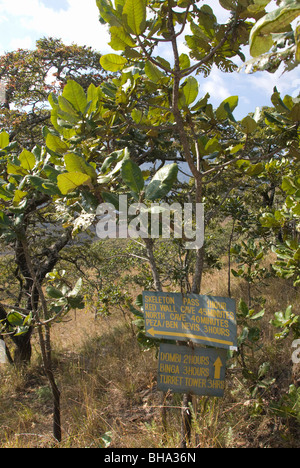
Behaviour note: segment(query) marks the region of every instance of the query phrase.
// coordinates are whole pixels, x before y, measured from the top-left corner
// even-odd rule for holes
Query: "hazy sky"
[[[0,0],[0,54],[20,48],[34,48],[36,40],[46,36],[60,38],[67,44],[75,43],[89,46],[103,54],[112,51],[108,45],[109,37],[106,26],[102,26],[98,20],[98,11],[95,0]],[[288,94],[296,96],[300,91],[300,67],[291,73],[282,75],[280,71],[273,75],[266,73],[257,73],[253,75],[247,75],[243,72],[230,74],[225,74],[217,70],[213,70],[209,78],[203,79],[199,78],[201,95],[210,92],[212,105],[216,106],[227,97],[233,95],[239,95],[239,105],[234,114],[238,119],[255,110],[256,106],[269,105],[273,87],[277,86],[282,95]],[[207,4],[212,6],[218,17],[219,21],[226,21],[227,12],[219,7],[218,0],[207,0]],[[168,50],[163,50],[164,54],[168,55]]]

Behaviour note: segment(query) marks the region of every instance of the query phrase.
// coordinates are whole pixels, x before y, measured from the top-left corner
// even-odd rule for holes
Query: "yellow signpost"
[[[235,300],[227,298],[190,294],[186,295],[178,293],[146,292],[143,293],[143,300],[146,334],[154,338],[182,341],[193,341],[194,343],[207,345],[225,349],[237,347],[236,304]]]
[[[146,335],[153,338],[176,341],[184,341],[212,347],[213,348],[181,346],[163,343],[160,345],[158,378],[158,388],[163,391],[171,390],[180,393],[193,393],[199,395],[215,396],[220,397],[224,395],[227,350],[237,348],[236,301],[229,298],[189,294],[143,291],[143,304]]]
[[[177,393],[192,393],[203,396],[210,396],[221,397],[224,395],[226,362],[227,353],[225,349],[202,348],[192,348],[185,346],[178,346],[171,344],[162,343],[160,346],[158,370],[158,390],[165,391],[171,390]]]

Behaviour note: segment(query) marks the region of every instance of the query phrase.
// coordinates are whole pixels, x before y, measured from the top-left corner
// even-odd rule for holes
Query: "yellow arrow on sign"
[[[215,370],[214,379],[220,379],[221,375],[221,369],[223,366],[223,364],[219,356],[214,364]]]
[[[158,331],[153,328],[152,328],[147,331],[147,332],[150,336],[155,337],[155,335],[169,336],[174,338],[179,337],[184,337],[193,340],[193,339],[198,340],[200,340],[212,342],[229,345],[229,346],[233,346],[233,342],[231,342],[203,336],[199,336],[186,333],[181,333],[174,331],[169,332],[167,331],[162,330]]]

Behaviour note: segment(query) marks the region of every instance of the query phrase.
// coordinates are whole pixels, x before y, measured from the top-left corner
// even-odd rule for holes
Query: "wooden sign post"
[[[232,349],[237,349],[236,301],[230,298],[218,297],[203,295],[143,291],[143,305],[146,335],[155,338],[180,342],[181,346],[165,343],[160,344],[158,371],[158,389],[164,392],[169,390],[186,395],[196,395],[214,397],[223,397],[225,388],[225,378],[227,350]],[[184,342],[193,342],[193,346],[185,346]]]

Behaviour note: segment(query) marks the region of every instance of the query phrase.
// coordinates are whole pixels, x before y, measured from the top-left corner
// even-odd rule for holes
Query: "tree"
[[[9,133],[11,142],[16,141],[23,147],[30,150],[37,144],[42,144],[42,127],[49,124],[50,113],[49,109],[48,96],[50,92],[60,92],[69,79],[76,79],[86,90],[91,83],[100,84],[106,75],[99,63],[100,54],[87,47],[82,47],[75,44],[65,46],[61,40],[52,38],[42,38],[36,42],[36,49],[32,50],[20,49],[6,54],[0,57],[0,81],[5,87],[5,99],[0,111],[2,129]]]
[[[111,47],[117,51],[122,51],[122,55],[110,54],[101,57],[101,65],[108,71],[128,71],[128,66],[132,65],[145,71],[144,82],[155,94],[146,109],[138,110],[132,108],[131,117],[135,123],[146,126],[153,132],[161,132],[163,127],[167,127],[170,132],[170,138],[176,142],[176,148],[186,163],[195,182],[194,202],[201,203],[204,199],[204,187],[208,180],[225,172],[250,149],[248,136],[255,130],[256,122],[248,116],[237,130],[239,134],[237,141],[241,146],[228,151],[228,140],[226,146],[220,144],[224,130],[224,122],[236,122],[232,114],[239,99],[233,96],[224,101],[214,114],[208,95],[198,101],[199,87],[195,74],[207,76],[214,65],[224,71],[233,72],[237,67],[232,58],[239,57],[243,59],[242,46],[247,44],[250,28],[249,18],[258,18],[265,14],[264,8],[268,2],[252,1],[239,2],[221,1],[221,5],[231,11],[229,21],[225,24],[219,24],[211,7],[192,0],[177,2],[170,0],[161,2],[140,0],[136,1],[130,0],[112,3],[111,1],[96,0],[102,20],[110,25]],[[192,293],[200,293],[204,259],[204,247],[197,249]],[[171,61],[157,54],[157,46],[164,44],[173,52]],[[179,53],[179,40],[184,33],[189,54]],[[184,416],[188,414],[188,397]],[[193,35],[185,34],[188,26]],[[189,423],[183,422],[187,429]],[[125,101],[126,93],[122,89]]]
[[[300,14],[300,9],[299,2],[292,0],[277,0],[278,8],[268,13],[259,20],[251,30],[250,39],[250,53],[253,58],[246,65],[246,70],[249,74],[259,70],[264,70],[273,73],[284,63],[284,71],[289,71],[298,66],[300,59],[299,23],[293,27],[293,22]]]
[[[81,282],[76,283],[75,289],[71,288],[60,291],[50,286],[46,291],[49,297],[48,302],[42,286],[46,275],[51,272],[58,260],[60,251],[69,242],[70,232],[64,233],[60,232],[57,239],[52,235],[52,245],[42,245],[40,251],[34,231],[37,215],[40,223],[45,222],[43,217],[50,219],[53,214],[53,203],[61,194],[54,182],[56,175],[54,168],[49,165],[47,154],[41,147],[35,147],[32,153],[25,149],[16,157],[9,156],[9,135],[3,131],[0,136],[1,156],[1,170],[2,174],[0,200],[0,235],[2,242],[14,245],[15,249],[18,278],[20,282],[20,291],[13,304],[1,302],[0,311],[0,325],[1,335],[6,338],[10,336],[17,347],[14,359],[15,363],[20,365],[29,362],[31,355],[31,336],[34,328],[38,330],[39,341],[45,372],[52,390],[54,406],[53,417],[53,434],[57,440],[61,441],[60,406],[60,392],[55,381],[52,365],[50,327],[52,322],[58,320],[72,308],[83,308],[82,298],[79,294]],[[33,230],[30,223],[34,224]]]
[[[1,122],[3,131],[0,138],[1,154],[1,198],[5,208],[11,201],[15,211],[13,217],[18,215],[29,240],[29,249],[36,258],[35,268],[38,279],[41,283],[58,261],[60,252],[71,240],[71,231],[62,231],[57,222],[51,197],[60,193],[55,186],[57,172],[42,148],[44,138],[43,131],[45,124],[51,127],[50,117],[51,113],[48,98],[49,92],[53,91],[57,92],[64,87],[68,79],[73,76],[87,89],[91,82],[100,83],[106,75],[99,63],[100,55],[87,47],[80,47],[76,45],[66,46],[59,39],[45,38],[38,41],[36,50],[19,50],[0,57],[0,78],[6,89],[4,105],[1,109]],[[18,240],[9,238],[8,242],[14,249],[16,262],[15,269],[19,290],[16,294],[16,306],[27,296],[26,309],[31,310],[32,306],[31,302],[33,283],[26,264],[22,243]],[[12,336],[16,345],[15,362],[29,362],[31,354],[31,329],[25,334]],[[35,287],[34,296],[37,304],[39,301],[39,294]],[[18,144],[26,148],[20,154]],[[31,190],[25,191],[28,181]],[[9,186],[8,190],[3,187]],[[8,160],[10,164],[7,169]]]

